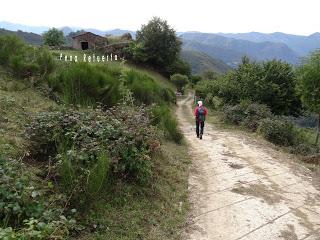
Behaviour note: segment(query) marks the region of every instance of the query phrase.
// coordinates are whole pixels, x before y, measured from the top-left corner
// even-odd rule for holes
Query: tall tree
[[[175,74],[171,76],[170,79],[177,87],[177,89],[179,92],[183,92],[184,88],[184,87],[188,82],[189,81],[187,76],[180,74]]]
[[[320,50],[317,50],[309,55],[309,56],[305,61],[303,65],[298,69],[298,75],[297,88],[300,94],[303,103],[309,110],[318,114],[318,123],[316,139],[316,145],[319,141],[320,125]]]
[[[157,17],[153,17],[146,25],[142,25],[141,29],[137,31],[136,37],[136,41],[131,47],[133,58],[136,61],[146,63],[150,65],[160,69],[170,75],[176,73],[182,73],[188,75],[190,72],[190,66],[188,65],[180,59],[180,54],[182,42],[180,40],[176,35],[175,30],[168,25],[167,21],[161,19]]]
[[[54,46],[60,46],[65,43],[64,35],[62,31],[56,28],[52,28],[43,34],[44,43],[45,45]]]

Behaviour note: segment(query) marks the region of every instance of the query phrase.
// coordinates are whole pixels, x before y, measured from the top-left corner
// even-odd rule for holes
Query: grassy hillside
[[[118,61],[116,61],[105,63],[97,63],[96,61],[96,64],[91,63],[91,65],[93,65],[102,66],[107,64],[115,66],[121,66],[122,69],[131,70],[139,70],[139,72],[145,74],[150,77],[152,78],[163,87],[164,87],[168,88],[175,92],[175,88],[174,84],[165,77],[159,73],[155,71],[150,68],[147,68],[143,66],[139,66],[132,63],[127,63],[126,61],[122,62],[122,61],[118,59]],[[86,54],[86,56],[93,56],[93,54],[100,57],[101,59],[102,54],[98,53],[95,53],[91,51],[71,50],[50,50],[53,54],[54,58],[56,58],[60,64],[65,64],[65,55],[69,61],[71,55],[74,61],[74,59],[76,55],[79,63],[83,62],[84,54]],[[60,62],[60,54],[62,54],[62,59]]]
[[[23,239],[179,239],[180,229],[185,222],[188,205],[187,198],[187,179],[189,159],[186,145],[182,143],[173,114],[175,107],[172,103],[173,85],[158,74],[149,70],[121,64],[94,64],[59,62],[45,74],[41,74],[43,65],[39,58],[31,59],[26,65],[22,57],[17,69],[26,75],[17,74],[5,58],[0,69],[0,168],[3,173],[0,177],[0,199],[7,210],[0,208],[0,238]],[[38,57],[48,53],[44,50],[39,50]]]
[[[8,34],[12,35],[12,34],[17,36],[24,40],[26,42],[33,45],[40,45],[43,43],[42,36],[34,33],[28,32],[24,32],[19,30],[17,31],[12,31],[1,28],[0,29],[0,35],[8,35]]]
[[[181,54],[182,58],[191,65],[193,75],[194,74],[200,74],[206,71],[212,71],[223,74],[232,69],[231,68],[231,67],[226,64],[222,61],[217,59],[215,59],[206,54],[202,52],[190,50],[183,50]]]

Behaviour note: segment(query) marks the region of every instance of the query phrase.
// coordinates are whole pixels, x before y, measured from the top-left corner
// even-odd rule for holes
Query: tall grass
[[[59,68],[55,74],[49,79],[49,85],[56,91],[61,93],[63,102],[67,104],[78,104],[86,106],[93,105],[97,102],[109,107],[114,105],[122,99],[123,87],[124,87],[131,91],[135,100],[139,104],[143,103],[144,104],[149,105],[153,103],[175,102],[175,95],[172,89],[163,86],[146,74],[114,64],[100,65],[91,65],[83,63],[72,63],[65,67]]]
[[[136,71],[132,70],[128,70],[122,76],[126,85],[132,92],[134,97],[139,103],[143,103],[149,105],[153,103],[170,102],[175,102],[175,94],[171,89],[163,87],[151,77],[143,73]]]
[[[105,151],[102,151],[99,156],[98,156],[96,165],[90,170],[90,173],[88,179],[88,193],[90,197],[90,198],[94,198],[101,191],[106,179],[107,179],[110,166],[110,159],[108,155]]]
[[[171,140],[177,143],[181,143],[183,138],[183,135],[178,126],[178,124],[177,120],[173,115],[171,110],[168,106],[164,105],[160,106],[157,106],[152,109],[152,124],[157,126],[164,131],[165,137],[169,140]]]
[[[27,78],[32,76],[41,77],[45,77],[53,71],[55,67],[55,63],[53,58],[51,54],[48,49],[44,48],[40,48],[32,47],[28,45],[22,40],[18,37],[13,35],[5,35],[0,37],[0,65],[2,65],[7,69],[11,71],[12,75],[21,78]]]
[[[111,162],[109,156],[107,152],[102,149],[95,159],[97,160],[91,159],[91,161],[85,160],[85,156],[83,156],[83,159],[77,155],[73,154],[78,151],[75,147],[71,147],[71,151],[68,141],[63,138],[60,143],[58,148],[58,152],[61,157],[61,162],[59,165],[59,174],[61,178],[62,182],[62,187],[63,191],[71,195],[73,200],[77,200],[81,201],[80,204],[85,203],[90,200],[95,198],[101,191],[107,178]]]
[[[74,63],[67,67],[59,69],[59,71],[49,79],[49,83],[53,90],[60,92],[62,95],[63,102],[67,104],[78,104],[86,106],[93,105],[97,102],[100,102],[107,106],[112,106],[118,102],[121,98],[119,91],[119,81],[117,81],[121,73],[121,68],[112,65],[104,66],[90,65],[83,63]]]

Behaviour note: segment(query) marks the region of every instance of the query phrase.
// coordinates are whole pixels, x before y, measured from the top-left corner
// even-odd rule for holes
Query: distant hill
[[[16,35],[23,39],[26,42],[33,45],[41,45],[43,42],[42,36],[34,33],[19,31],[21,30],[15,31],[10,31],[5,29],[1,29],[0,27],[0,35],[6,35],[11,34]]]
[[[278,32],[268,34],[256,32],[242,33],[220,33],[182,32],[176,32],[182,38],[183,44],[183,50],[190,50],[205,53],[214,59],[219,59],[233,67],[239,63],[243,55],[247,55],[252,59],[260,61],[274,58],[283,60],[294,64],[298,62],[300,58],[305,56],[315,49],[320,48],[320,34],[318,32],[308,36],[295,35]],[[136,32],[134,31],[120,29],[106,30],[101,30],[92,28],[70,27],[66,26],[61,28],[66,37],[70,32],[75,32],[80,30],[89,31],[102,36],[109,35],[113,35],[118,36],[128,32],[135,38]],[[2,21],[0,27],[12,31],[16,31],[20,30],[23,32],[41,34],[51,28],[46,26],[30,26]],[[35,44],[40,43],[39,36],[29,36],[19,33],[20,36],[30,43]],[[197,55],[205,62],[206,57]]]
[[[1,21],[0,24],[0,28],[2,28],[13,31],[17,31],[20,30],[26,32],[30,32],[38,34],[41,34],[49,29],[49,27],[43,26],[31,26],[20,24],[13,23],[4,21]]]
[[[66,36],[71,32],[75,32],[81,30],[82,30],[94,33],[98,35],[105,36],[106,34],[117,35],[121,35],[125,33],[131,33],[132,36],[135,37],[135,31],[119,29],[105,30],[101,30],[93,28],[72,27],[67,26],[59,28],[64,32],[65,37]],[[32,32],[38,34],[42,34],[46,31],[47,31],[52,27],[44,26],[31,26],[3,21],[1,21],[0,24],[0,28],[3,28],[12,31],[16,31],[20,30],[26,32]]]
[[[221,36],[237,39],[246,40],[254,42],[264,42],[266,41],[283,43],[299,54],[301,56],[306,56],[309,52],[314,50],[320,47],[320,34],[319,32],[306,36],[287,34],[279,32],[272,33],[268,34],[256,32],[251,32],[247,33],[217,33]]]
[[[193,74],[200,74],[208,70],[217,72],[218,73],[226,73],[227,71],[232,69],[231,67],[226,64],[222,61],[217,59],[214,59],[205,53],[191,50],[183,50],[181,54],[182,58],[191,65]]]
[[[66,26],[59,29],[63,32],[64,36],[66,36],[73,32],[73,29],[67,26]]]
[[[188,50],[194,50],[207,53],[211,57],[222,60],[230,66],[236,66],[240,61],[242,56],[246,55],[252,59],[260,61],[270,59],[280,59],[292,63],[297,63],[299,59],[299,55],[296,53],[285,44],[284,43],[264,42],[253,42],[245,40],[229,38],[217,34],[205,33],[192,32],[188,32],[180,35],[183,42],[183,49]]]

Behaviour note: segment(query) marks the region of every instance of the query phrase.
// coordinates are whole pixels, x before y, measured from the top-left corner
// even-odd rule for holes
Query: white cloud
[[[153,16],[158,16],[164,19],[168,20],[169,24],[179,31],[225,32],[247,32],[251,31],[270,32],[280,31],[288,33],[305,34],[309,34],[320,30],[320,20],[318,16],[318,11],[320,8],[320,1],[316,0],[293,0],[289,1],[285,0],[189,0],[182,1],[166,0],[121,0],[117,1],[85,0],[72,1],[64,0],[46,1],[27,0],[23,1],[15,0],[1,2],[0,15],[0,21],[7,21],[29,25],[44,26],[76,26],[98,28],[104,30],[118,28],[135,30],[145,23]]]

